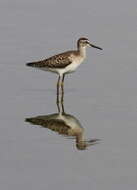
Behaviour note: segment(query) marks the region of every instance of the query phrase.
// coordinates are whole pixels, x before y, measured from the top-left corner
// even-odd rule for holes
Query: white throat
[[[81,56],[84,58],[86,58],[86,47],[79,47],[79,51]]]

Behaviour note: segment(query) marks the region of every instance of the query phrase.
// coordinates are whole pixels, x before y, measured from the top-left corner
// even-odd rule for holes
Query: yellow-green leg
[[[61,77],[59,75],[57,83],[57,104],[59,101],[59,93],[60,89],[59,91],[60,87],[60,81]]]
[[[65,101],[64,100],[64,81],[65,75],[64,73],[62,79],[61,84],[61,88],[62,92],[61,97],[61,102]]]

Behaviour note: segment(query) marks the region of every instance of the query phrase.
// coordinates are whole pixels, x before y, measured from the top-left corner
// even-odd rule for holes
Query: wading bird
[[[46,59],[34,62],[28,63],[25,65],[32,67],[33,67],[46,71],[50,71],[58,74],[59,75],[57,85],[57,103],[59,100],[59,96],[60,86],[62,90],[62,93],[64,93],[64,80],[65,74],[67,74],[75,71],[79,65],[83,62],[86,57],[86,47],[91,47],[96,48],[101,50],[103,49],[99,47],[94,45],[86,38],[79,38],[77,42],[77,50],[67,51],[63,53],[56,55]],[[62,100],[63,102],[63,99]]]
[[[91,139],[89,140],[85,139],[84,130],[84,129],[77,118],[72,115],[65,113],[63,103],[58,104],[58,113],[51,114],[38,116],[30,118],[26,118],[26,122],[28,122],[34,125],[38,125],[44,128],[47,128],[51,130],[52,131],[56,132],[61,135],[71,138],[74,138],[77,149],[81,150],[85,150],[88,147],[99,143],[99,139]]]

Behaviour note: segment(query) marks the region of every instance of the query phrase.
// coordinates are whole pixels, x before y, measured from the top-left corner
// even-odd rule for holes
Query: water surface
[[[29,0],[17,1],[0,0],[0,29],[1,33],[0,38],[0,97],[0,123],[0,186],[2,190],[33,189],[45,190],[46,189],[80,189],[98,189],[103,190],[110,189],[137,190],[137,147],[137,79],[137,36],[136,34],[137,28],[136,22],[137,18],[137,1],[111,0],[98,1],[90,0],[77,2],[72,0],[68,1],[43,0],[35,1]],[[82,36],[88,37],[95,44],[103,48],[102,52],[92,48],[87,51],[88,58],[80,67],[76,73],[69,75],[65,78],[65,94],[64,105],[67,113],[74,116],[79,120],[84,129],[86,139],[100,139],[101,142],[82,151],[77,149],[73,139],[65,138],[47,129],[31,124],[25,122],[25,118],[51,114],[57,112],[56,103],[56,84],[57,76],[53,74],[32,69],[25,66],[26,62],[40,59],[75,47],[76,39]]]

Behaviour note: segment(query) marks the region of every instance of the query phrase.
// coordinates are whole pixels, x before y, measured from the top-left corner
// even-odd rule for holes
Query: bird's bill
[[[87,145],[87,146],[91,146],[99,143],[100,139],[93,139],[85,141]]]
[[[90,43],[89,44],[90,46],[94,48],[98,48],[97,49],[103,50],[103,49]]]
[[[76,147],[80,150],[85,150],[87,147],[95,145],[99,143],[98,141],[100,141],[100,139],[90,139],[92,140],[88,140],[77,142],[76,143]]]

